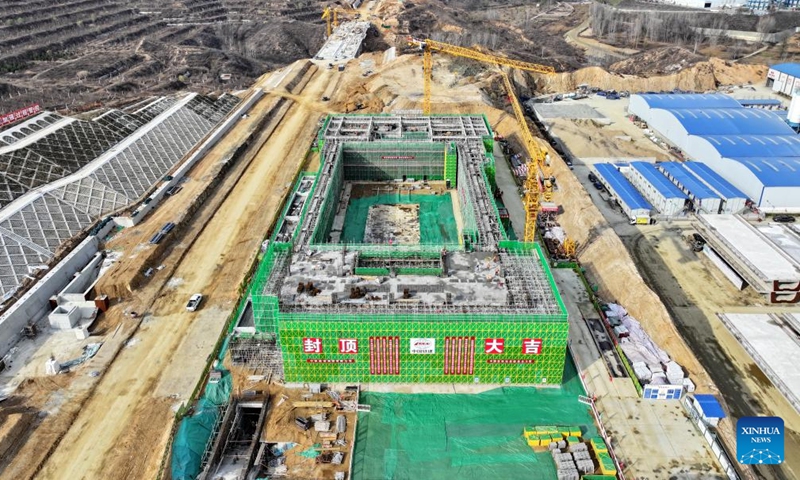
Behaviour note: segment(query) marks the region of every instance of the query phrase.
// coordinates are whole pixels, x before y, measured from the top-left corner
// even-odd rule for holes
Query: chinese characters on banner
[[[522,340],[521,353],[525,355],[540,355],[542,351],[542,338],[527,338]],[[499,354],[505,353],[505,338],[486,338],[484,341],[484,354]],[[303,353],[308,354],[319,354],[323,353],[322,338],[302,338]],[[352,338],[342,338],[338,340],[338,353],[343,354],[358,354],[358,339]],[[412,344],[412,353],[417,353],[413,351],[413,345]],[[426,340],[434,340],[432,339],[423,339]]]
[[[34,115],[40,111],[40,107],[37,103],[28,107],[23,108],[0,116],[0,127],[14,122],[21,119]]]
[[[358,354],[358,343],[357,339],[339,339],[339,353],[344,354]]]
[[[484,353],[489,354],[502,354],[504,350],[504,338],[486,338],[484,344]]]
[[[303,338],[303,353],[310,354],[319,354],[323,352],[322,346],[322,342],[320,338]]]
[[[522,354],[529,354],[538,355],[541,353],[542,345],[542,339],[523,339],[522,344]]]

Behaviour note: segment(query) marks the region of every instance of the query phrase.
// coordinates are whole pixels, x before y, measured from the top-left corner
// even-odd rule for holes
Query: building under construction
[[[247,345],[259,345],[261,350],[280,349],[284,379],[288,382],[382,382],[560,384],[563,374],[568,333],[567,314],[539,245],[510,240],[502,227],[492,193],[494,171],[493,134],[484,116],[336,115],[326,118],[317,140],[321,163],[319,172],[301,175],[286,206],[252,282],[247,313],[250,333],[233,338],[232,354],[244,363],[254,350]]]

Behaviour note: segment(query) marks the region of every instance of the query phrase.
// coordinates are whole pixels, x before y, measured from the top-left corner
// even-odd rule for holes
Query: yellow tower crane
[[[326,20],[327,32],[327,37],[330,37],[332,33],[332,22],[333,18],[336,14],[335,15],[335,10],[329,6],[324,9],[321,19]]]
[[[326,20],[327,36],[330,37],[332,33],[333,29],[339,26],[339,22],[338,17],[339,13],[345,14],[350,13],[357,12],[354,10],[346,10],[339,7],[333,7],[329,6],[324,9],[321,19]]]
[[[551,179],[552,174],[546,161],[547,155],[545,150],[541,148],[531,133],[521,107],[519,103],[508,75],[501,70],[506,90],[522,134],[523,145],[529,157],[528,170],[525,186],[525,199],[526,219],[524,241],[529,242],[535,241],[537,219],[540,206],[540,198],[547,202],[552,201],[553,191]],[[420,47],[423,51],[423,72],[424,76],[423,113],[429,115],[431,111],[432,50],[456,56],[542,74],[552,74],[556,72],[553,67],[535,64],[493,55],[469,48],[452,45],[427,39],[421,40],[410,38],[409,43]],[[538,179],[540,169],[543,180]]]

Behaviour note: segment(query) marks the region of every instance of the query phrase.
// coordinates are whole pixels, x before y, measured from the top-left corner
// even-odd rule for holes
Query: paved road
[[[723,479],[710,450],[685,413],[679,401],[644,401],[640,399],[631,381],[626,378],[612,379],[583,318],[584,314],[593,314],[593,307],[581,280],[574,271],[567,269],[554,269],[553,274],[569,314],[570,330],[570,347],[573,353],[578,371],[585,383],[589,394],[597,397],[596,405],[618,456],[626,465],[625,474],[635,478],[690,478]]]
[[[502,199],[509,213],[513,229],[518,239],[522,239],[524,235],[525,219],[525,212],[519,192],[519,188],[516,183],[508,161],[505,157],[498,142],[495,142],[494,153],[496,164],[496,182],[498,187],[504,194]]]

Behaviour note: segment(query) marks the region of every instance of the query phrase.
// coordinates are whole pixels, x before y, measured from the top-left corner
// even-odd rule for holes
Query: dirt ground
[[[239,284],[252,262],[265,233],[279,211],[279,207],[305,157],[305,152],[316,129],[317,118],[301,106],[292,106],[244,175],[189,249],[171,279],[174,289],[164,289],[152,309],[153,318],[137,332],[139,342],[129,355],[120,356],[106,376],[100,389],[104,393],[90,400],[60,446],[49,459],[42,474],[42,478],[61,478],[66,473],[72,478],[152,478],[164,449],[173,407],[190,394],[200,370],[237,298]],[[185,300],[194,292],[202,292],[208,297],[205,305],[195,315],[184,311]],[[314,76],[306,88],[311,94],[325,87],[327,74],[323,72]],[[111,406],[116,415],[99,415],[94,412],[107,411]],[[114,405],[109,405],[108,398],[115,398]],[[263,188],[265,183],[275,188]]]
[[[325,407],[294,407],[292,402],[305,401],[331,402],[331,398],[326,393],[310,394],[306,388],[290,388],[273,384],[270,388],[270,405],[261,439],[267,443],[288,442],[296,443],[298,445],[286,452],[286,464],[289,469],[287,480],[304,480],[312,478],[323,480],[332,480],[334,472],[341,471],[347,472],[355,435],[356,412],[345,412]],[[347,427],[344,436],[338,436],[346,441],[346,445],[322,451],[339,451],[346,452],[343,465],[316,464],[314,459],[306,458],[298,454],[317,444],[322,444],[319,434],[313,427],[306,431],[302,431],[295,426],[295,417],[307,417],[325,412],[334,426],[337,415],[346,415]]]
[[[732,308],[738,310],[749,307],[755,312],[765,303],[763,297],[750,289],[738,291],[703,254],[693,253],[683,238],[694,231],[689,225],[662,225],[642,229],[640,234],[622,238],[639,266],[646,281],[656,289],[689,346],[708,370],[717,387],[720,401],[734,419],[725,419],[730,422],[742,416],[773,415],[784,419],[787,433],[785,443],[786,452],[800,452],[800,415],[770,381],[716,315]],[[798,478],[800,474],[800,457],[787,453],[785,462],[780,469],[772,467],[764,468],[762,474],[767,478]],[[734,445],[733,438],[727,437],[728,445]]]
[[[704,92],[716,89],[718,85],[746,84],[763,82],[768,68],[764,65],[738,64],[714,58],[698,63],[675,74],[647,77],[611,73],[599,67],[588,67],[567,73],[560,73],[548,76],[536,76],[536,84],[543,93],[552,93],[574,91],[579,84],[587,84],[604,89],[626,90],[632,92],[659,91],[671,91],[675,88],[688,91]]]
[[[597,127],[577,121],[559,119],[555,121],[553,130],[575,156],[572,174],[561,162],[556,162],[555,170],[561,188],[556,195],[565,209],[559,220],[569,234],[578,236],[580,258],[592,281],[598,284],[601,296],[619,301],[642,322],[654,339],[691,372],[698,390],[716,394],[733,418],[724,420],[720,430],[727,445],[734,449],[733,426],[737,417],[752,415],[776,415],[784,418],[787,428],[786,451],[800,451],[799,432],[800,416],[772,384],[721,322],[716,314],[732,308],[757,308],[764,305],[764,299],[751,290],[737,291],[704,256],[695,254],[683,239],[693,231],[688,221],[639,227],[629,225],[626,217],[608,202],[607,196],[593,188],[588,180],[589,162],[598,157],[619,156],[666,158],[648,139],[637,145],[635,126],[621,115],[614,115],[611,109],[622,111],[623,104],[598,99],[595,104],[601,112],[615,121],[610,127]],[[761,467],[757,471],[765,478],[797,478],[799,465],[787,456],[787,461],[781,468]],[[630,259],[647,287],[628,292],[627,285],[616,281],[622,274],[609,275],[603,271],[630,271]],[[617,129],[635,138],[633,142],[613,142]],[[653,299],[654,291],[661,302],[641,301],[642,297]],[[598,223],[597,210],[605,217]],[[587,135],[591,135],[592,143],[587,142]],[[662,301],[665,308],[656,308]],[[686,358],[692,366],[682,363]]]
[[[589,119],[579,119],[575,120],[563,119],[554,119],[547,122],[552,124],[553,131],[563,142],[572,154],[577,157],[614,158],[632,157],[665,159],[667,152],[640,134],[629,142],[615,137],[631,135],[617,125],[606,126]]]
[[[29,392],[34,384],[23,384],[18,394],[50,402],[56,397],[63,403],[59,411],[45,420],[31,435],[2,475],[11,478],[30,478],[44,461],[41,478],[153,478],[162,456],[175,408],[190,395],[200,370],[237,298],[239,285],[281,203],[314,135],[318,118],[302,107],[289,103],[275,121],[283,120],[260,150],[246,172],[232,172],[199,212],[194,223],[165,255],[165,268],[136,292],[110,309],[99,331],[106,332],[105,344],[96,357],[84,368],[104,372],[99,381],[83,373],[55,377],[64,382],[48,389]],[[198,186],[190,185],[152,213],[149,219],[112,242],[130,256],[149,233],[174,216]],[[208,179],[221,159],[252,130],[245,122],[244,128],[233,131],[189,175],[197,185]],[[187,297],[198,290],[207,296],[201,311],[189,315],[183,308]],[[326,73],[314,74],[315,68],[308,72],[309,92],[316,94],[327,84]],[[112,285],[129,276],[119,272],[136,267],[122,259],[115,274],[107,277]],[[262,114],[275,102],[269,95],[251,113]],[[125,314],[132,310],[147,313],[143,319],[133,319]],[[263,189],[264,179],[276,188]]]
[[[685,414],[684,408],[676,401],[648,401],[640,399],[632,382],[625,378],[612,378],[584,318],[596,318],[597,314],[581,279],[571,269],[553,269],[553,276],[569,313],[570,331],[570,350],[589,394],[597,397],[596,406],[612,439],[614,451],[626,465],[625,475],[635,478],[697,478],[722,480],[721,467],[712,461],[713,455],[705,442]]]
[[[128,290],[150,234],[175,217],[210,179],[222,158],[251,132],[256,120],[245,121],[191,172],[185,189],[156,209],[144,223],[119,235],[109,245],[126,252],[115,271],[103,281],[124,301],[116,300],[97,333],[107,341],[98,354],[81,372],[51,380],[36,379],[21,386],[20,392],[41,403],[60,402],[58,411],[41,422],[1,475],[10,478],[32,478],[43,465],[39,478],[154,478],[165,447],[175,409],[188,397],[238,295],[241,280],[247,272],[295,174],[302,164],[322,114],[332,111],[372,112],[419,109],[422,101],[422,58],[416,55],[402,56],[384,66],[382,53],[370,53],[349,64],[344,72],[311,69],[302,91],[284,92],[274,77],[261,79],[260,85],[274,91],[254,107],[258,113],[277,108],[273,126],[261,134],[269,136],[248,167],[229,172],[213,196],[208,199],[189,228],[173,236],[174,243],[164,256],[164,268],[139,289]],[[639,318],[658,343],[686,367],[702,391],[714,391],[713,384],[681,338],[658,296],[645,284],[625,246],[569,171],[556,159],[554,170],[561,188],[555,198],[566,210],[559,221],[579,243],[582,261],[604,297],[617,300]],[[432,110],[443,113],[485,113],[500,134],[511,137],[517,128],[513,115],[489,106],[488,80],[497,76],[490,68],[467,80],[455,71],[447,57],[435,56]],[[737,84],[761,71],[759,66],[738,67],[712,62],[693,79],[687,72],[659,79],[630,79],[593,69],[551,78],[547,88],[567,90],[582,82],[606,88],[637,90],[633,85],[661,90],[668,85],[704,85],[734,75]],[[195,291],[207,295],[203,307],[193,315],[184,311],[185,300]],[[146,315],[136,320],[126,314],[134,310]],[[393,2],[386,0],[379,5],[386,10]],[[97,378],[84,374],[91,371],[101,372]],[[368,69],[359,65],[366,60],[372,61]],[[305,168],[316,169],[316,158]]]

